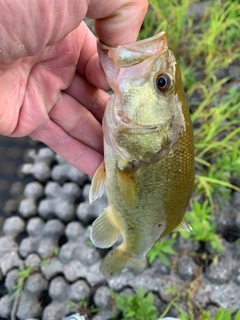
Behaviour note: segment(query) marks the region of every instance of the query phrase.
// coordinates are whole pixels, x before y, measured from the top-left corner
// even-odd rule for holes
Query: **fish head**
[[[186,126],[186,115],[188,110],[181,79],[180,69],[172,52],[168,48],[166,32],[162,32],[154,37],[131,44],[114,48],[110,48],[98,42],[98,50],[101,64],[104,70],[107,79],[114,93],[109,102],[105,113],[104,126],[104,132],[106,141],[115,151],[119,155],[127,160],[139,160],[152,158],[167,146],[173,145],[179,139],[179,133],[183,131]]]

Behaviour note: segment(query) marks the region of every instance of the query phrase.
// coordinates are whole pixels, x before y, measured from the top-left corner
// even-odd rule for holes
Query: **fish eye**
[[[162,92],[164,93],[168,91],[170,89],[172,82],[170,76],[166,74],[161,74],[157,77],[156,82],[157,88]]]

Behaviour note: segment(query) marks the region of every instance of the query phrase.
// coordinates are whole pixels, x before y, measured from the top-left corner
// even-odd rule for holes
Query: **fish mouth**
[[[129,67],[142,62],[143,61],[154,55],[158,55],[162,52],[168,50],[168,42],[167,44],[168,37],[167,32],[163,31],[158,34],[150,38],[136,42],[137,43],[119,46],[116,48],[112,48],[107,46],[103,44],[98,40],[98,50],[106,53],[112,61],[119,67],[124,68]]]

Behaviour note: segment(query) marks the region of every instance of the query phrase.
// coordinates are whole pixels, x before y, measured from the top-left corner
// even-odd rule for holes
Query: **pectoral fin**
[[[180,224],[172,231],[175,232],[180,232],[184,231],[186,232],[190,232],[192,231],[192,227],[191,229],[190,225],[187,224],[185,220],[182,220]]]
[[[104,186],[106,177],[105,166],[103,161],[95,173],[94,177],[93,177],[91,186],[89,194],[89,202],[91,203],[97,199],[97,198],[101,197],[104,191]]]
[[[124,201],[126,205],[129,209],[131,209],[135,208],[136,204],[137,190],[137,184],[135,179],[135,175],[133,169],[129,168],[126,168],[122,170],[118,168],[117,169],[117,176],[119,188]]]
[[[103,248],[107,248],[112,246],[117,240],[120,234],[120,232],[111,216],[112,215],[110,206],[109,207],[105,209],[105,210],[93,223],[90,237],[92,242],[96,247]]]

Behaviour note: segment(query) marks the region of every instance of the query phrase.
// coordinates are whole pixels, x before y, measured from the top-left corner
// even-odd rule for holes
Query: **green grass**
[[[14,285],[11,291],[13,292],[10,297],[13,299],[17,296],[23,291],[26,280],[30,277],[30,275],[34,273],[35,269],[30,267],[24,267],[24,268],[18,271],[17,274],[17,281],[16,285]]]

